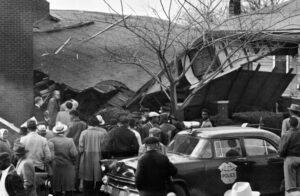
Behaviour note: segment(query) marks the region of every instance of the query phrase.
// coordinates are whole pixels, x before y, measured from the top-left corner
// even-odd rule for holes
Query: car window
[[[239,139],[225,139],[223,140],[216,140],[214,141],[214,145],[216,156],[217,158],[230,157],[237,157],[242,156],[242,153]]]
[[[268,155],[277,154],[277,150],[276,149],[273,145],[266,141],[262,139],[254,138],[245,138],[244,140],[246,152],[247,156],[264,156]]]

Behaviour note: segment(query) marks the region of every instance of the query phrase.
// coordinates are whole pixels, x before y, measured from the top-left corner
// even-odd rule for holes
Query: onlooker
[[[67,102],[71,102],[72,104],[72,109],[70,110],[77,110],[78,106],[79,106],[78,102],[74,99],[72,99],[72,96],[70,94],[66,94],[65,96],[65,100],[66,100],[62,105],[61,103],[60,110],[61,111],[67,110],[66,104]]]
[[[71,102],[67,102],[66,105],[66,110],[62,111],[59,111],[56,118],[56,123],[60,122],[61,123],[67,125],[69,125],[71,121],[71,119],[70,112],[72,108],[72,104]]]
[[[298,114],[300,111],[300,106],[296,104],[290,104],[292,105],[288,108],[290,117],[294,117],[298,120],[298,124],[297,128],[300,128],[300,116],[299,118]],[[287,133],[287,132],[290,128],[291,127],[289,122],[290,118],[287,118],[283,120],[282,125],[282,129],[281,136],[282,136]]]
[[[110,155],[114,157],[128,157],[133,156],[138,154],[139,145],[135,135],[132,131],[129,130],[129,120],[126,115],[122,115],[119,117],[119,121],[120,127],[116,129],[109,132],[109,140],[108,147],[110,151]]]
[[[150,128],[157,127],[159,127],[159,114],[155,112],[150,112],[148,115],[148,122],[145,124],[143,126],[141,130],[141,137],[142,141],[147,137],[149,136],[149,132]]]
[[[149,130],[149,137],[154,137],[158,139],[160,141],[161,141],[161,130],[158,128],[154,127]],[[160,142],[159,142],[159,146],[157,150],[159,152],[162,154],[166,155],[167,151],[166,146]],[[146,149],[146,144],[142,144],[144,145],[140,146],[139,151],[139,156],[143,155],[147,150]]]
[[[44,103],[42,97],[38,97],[40,96],[36,97],[35,96],[34,102],[35,102],[33,114],[34,114],[33,116],[35,117],[38,122],[44,122],[45,120],[44,116],[44,112],[42,111],[41,107],[43,104]]]
[[[108,127],[107,128],[108,133],[109,132],[114,129],[118,128],[117,122],[118,123],[117,119],[113,118],[109,120],[111,121],[110,122]]]
[[[6,152],[10,154],[11,154],[11,147],[9,141],[7,140],[8,136],[8,130],[4,129],[0,129],[0,152]]]
[[[71,122],[68,126],[70,126],[69,127],[66,133],[66,137],[71,138],[72,138],[75,144],[77,150],[79,151],[79,139],[81,134],[87,127],[86,123],[80,120],[78,111],[74,110],[72,110],[71,112],[70,110]],[[76,179],[75,184],[75,188],[78,192],[79,190],[79,184],[80,186],[79,172],[80,156],[79,153],[76,159],[75,168],[76,174],[75,172]]]
[[[37,133],[41,136],[47,139],[48,140],[52,139],[55,135],[54,134],[52,131],[48,130],[46,126],[43,124],[39,124],[37,127]]]
[[[73,139],[64,137],[64,134],[67,129],[66,125],[59,123],[53,128],[53,132],[57,135],[49,141],[53,143],[54,147],[55,156],[53,160],[53,180],[52,182],[53,186],[53,190],[56,196],[62,195],[69,196],[73,195],[74,188],[75,172],[75,163],[78,153],[74,143]]]
[[[156,150],[159,148],[159,140],[154,137],[150,137],[145,139],[145,141],[147,152],[139,159],[136,172],[135,179],[136,186],[139,191],[139,196],[166,196],[167,192],[168,184],[170,184],[170,178],[176,175],[177,170],[174,166],[169,160],[167,156],[163,155]]]
[[[171,136],[172,134],[176,129],[176,127],[168,122],[169,114],[165,113],[164,113],[160,115],[160,119],[161,125],[160,124],[161,134],[162,134],[161,137],[161,142],[165,145],[167,146],[171,140]]]
[[[135,135],[139,145],[139,148],[142,144],[140,133],[136,130],[136,123],[135,119],[130,119],[129,122],[129,130],[131,130]]]
[[[57,114],[59,112],[60,108],[60,92],[58,90],[54,90],[52,98],[49,101],[46,113],[47,113],[46,117],[47,115],[50,131],[55,126]]]
[[[279,148],[279,152],[281,157],[284,157],[284,172],[285,186],[285,190],[296,187],[300,186],[299,176],[300,178],[300,133],[299,129],[297,129],[299,123],[297,118],[293,117],[291,117],[289,121],[289,125],[291,126],[291,129],[286,133],[282,136]]]
[[[97,120],[98,118],[99,124],[98,126],[102,127],[103,129],[105,125],[105,122],[102,116],[100,115],[96,115]]]
[[[81,133],[79,141],[79,151],[81,155],[80,163],[79,176],[83,181],[83,186],[84,196],[92,196],[97,195],[100,189],[101,180],[101,168],[99,162],[102,158],[103,151],[106,151],[106,144],[108,136],[106,130],[102,128],[98,127],[99,123],[98,119],[94,116],[91,116],[88,121],[88,128]]]
[[[6,152],[0,152],[0,171],[2,171],[1,175],[0,176],[0,189],[1,195],[8,196],[22,196],[26,195],[26,193],[23,186],[23,182],[21,178],[17,173],[13,165],[11,164],[10,159],[10,155]]]
[[[209,127],[213,127],[213,125],[209,118],[209,112],[208,110],[204,108],[203,110],[202,108],[201,116],[202,118],[200,127],[203,128]]]
[[[37,126],[35,121],[31,120],[27,122],[27,128],[29,132],[28,134],[20,139],[20,142],[24,144],[26,149],[26,150],[30,151],[28,153],[28,158],[32,158],[35,167],[35,171],[38,172],[45,172],[45,164],[50,161],[51,157],[51,153],[48,144],[47,140],[41,136],[36,132]]]
[[[78,148],[79,143],[79,139],[81,134],[83,130],[87,129],[87,124],[79,119],[79,115],[78,111],[74,110],[73,110],[69,112],[71,120],[71,121],[68,125],[69,128],[68,129],[66,133],[66,137],[71,138],[72,138],[74,142],[76,147]]]
[[[16,143],[14,146],[13,150],[16,157],[18,161],[16,167],[16,171],[18,175],[22,178],[23,182],[23,186],[26,192],[26,196],[37,196],[36,187],[35,171],[34,166],[32,160],[27,157],[27,155],[28,151],[25,148],[24,144],[20,143]]]

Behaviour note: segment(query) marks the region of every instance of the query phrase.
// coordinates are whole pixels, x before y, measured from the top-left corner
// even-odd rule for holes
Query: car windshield
[[[186,134],[178,134],[169,146],[168,151],[174,153],[185,155],[187,155],[194,158],[211,158],[212,156],[212,152],[211,145],[209,141],[209,140],[201,138]]]

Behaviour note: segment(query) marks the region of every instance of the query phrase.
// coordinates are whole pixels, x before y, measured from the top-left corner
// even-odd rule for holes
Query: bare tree
[[[256,23],[260,23],[263,15],[252,17],[251,21],[245,21],[243,17],[237,16],[229,18],[225,17],[221,17],[224,11],[219,7],[224,5],[222,0],[212,0],[198,1],[196,5],[194,0],[160,0],[161,13],[155,9],[151,9],[157,18],[149,18],[145,21],[137,17],[131,17],[126,20],[123,11],[119,12],[106,0],[103,0],[110,8],[116,14],[113,22],[124,19],[120,27],[127,29],[133,36],[140,46],[147,48],[152,53],[156,60],[145,59],[141,53],[142,50],[138,47],[134,49],[131,47],[116,48],[106,47],[105,50],[110,55],[110,60],[125,64],[135,64],[147,72],[160,84],[161,88],[170,101],[172,114],[176,115],[178,109],[177,90],[177,86],[182,79],[190,71],[203,52],[209,49],[213,49],[213,57],[209,62],[203,66],[204,71],[202,73],[191,86],[195,87],[186,100],[198,90],[211,81],[219,74],[233,68],[252,62],[269,54],[284,45],[279,42],[273,43],[271,48],[269,44],[264,44],[270,34],[263,32],[271,26],[253,29]],[[225,25],[232,24],[232,32],[221,28]],[[151,66],[156,66],[161,69],[157,74],[152,71]],[[176,13],[170,11],[176,6],[177,9]],[[120,2],[122,9],[123,7],[122,0]],[[189,57],[189,61],[185,60]]]

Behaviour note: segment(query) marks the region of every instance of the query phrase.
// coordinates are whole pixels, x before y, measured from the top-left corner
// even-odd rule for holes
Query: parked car
[[[283,180],[283,159],[278,156],[278,149],[280,138],[271,132],[259,129],[246,127],[214,127],[189,130],[179,132],[169,146],[167,155],[170,160],[178,169],[178,174],[172,181],[169,192],[175,192],[177,196],[222,196],[237,181],[249,182],[253,190],[260,191],[262,195],[271,194],[280,194]],[[138,157],[118,161],[115,165],[107,174],[104,178],[104,184],[101,189],[115,196],[124,195],[128,195],[133,196],[138,195],[134,180],[134,176],[137,165]]]

